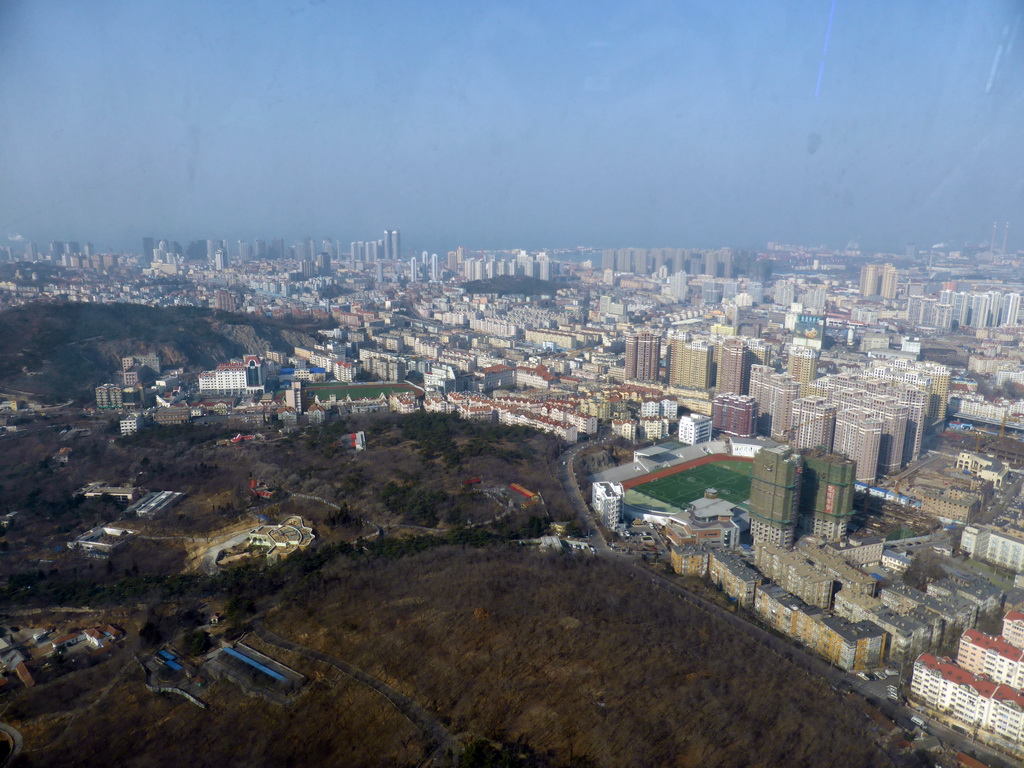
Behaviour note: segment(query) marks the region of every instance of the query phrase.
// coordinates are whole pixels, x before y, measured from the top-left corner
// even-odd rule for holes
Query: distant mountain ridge
[[[304,325],[299,321],[286,321],[294,327],[286,327],[283,322],[188,307],[158,308],[128,304],[55,303],[26,305],[0,312],[0,390],[31,393],[45,400],[90,399],[93,387],[110,379],[124,355],[158,352],[163,366],[209,367],[243,354],[273,349],[290,352],[295,345],[312,344],[312,323]]]

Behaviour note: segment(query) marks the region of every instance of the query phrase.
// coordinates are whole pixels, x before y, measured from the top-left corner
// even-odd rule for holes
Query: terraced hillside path
[[[404,716],[427,736],[436,745],[429,758],[438,758],[446,754],[449,750],[454,754],[458,754],[461,748],[458,740],[438,719],[413,699],[398,691],[383,681],[359,668],[330,655],[285,639],[265,627],[260,620],[252,623],[252,632],[266,643],[331,666],[382,695]]]

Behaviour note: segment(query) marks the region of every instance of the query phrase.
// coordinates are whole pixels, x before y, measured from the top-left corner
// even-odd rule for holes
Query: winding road
[[[239,544],[246,540],[253,527],[248,527],[243,531],[233,534],[229,538],[210,548],[204,553],[201,559],[200,566],[201,571],[207,575],[216,575],[218,572],[217,562],[220,555],[223,551]]]
[[[17,758],[23,747],[23,737],[19,731],[6,723],[0,723],[0,730],[10,737],[12,744],[10,752],[0,762],[0,768],[3,768]]]
[[[444,755],[449,749],[454,753],[459,751],[460,745],[457,739],[440,721],[417,702],[369,673],[337,658],[288,640],[266,628],[261,621],[254,621],[252,630],[260,639],[271,645],[323,663],[333,667],[353,679],[382,695],[435,745],[429,757]]]

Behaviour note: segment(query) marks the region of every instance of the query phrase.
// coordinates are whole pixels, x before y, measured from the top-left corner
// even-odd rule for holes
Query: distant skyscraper
[[[861,295],[866,297],[879,294],[880,269],[878,264],[868,264],[861,267],[859,289]]]
[[[383,242],[383,248],[385,255],[385,259],[396,260],[401,260],[400,234],[398,229],[392,230],[385,230],[385,236]]]
[[[896,298],[898,274],[896,268],[891,264],[886,264],[882,267],[879,288],[879,294],[886,299],[892,299]]]
[[[142,240],[142,251],[140,255],[140,262],[145,266],[151,265],[155,243],[154,238],[150,237],[144,237]]]
[[[661,338],[647,331],[626,334],[626,352],[625,375],[626,380],[647,381],[657,381],[659,374],[661,347]]]
[[[1021,303],[1021,295],[1017,293],[1011,293],[1004,296],[1000,320],[1000,325],[1005,326],[1015,326],[1019,324],[1019,320]]]
[[[214,266],[217,271],[222,271],[228,268],[228,257],[226,251],[223,249],[218,248],[214,254]]]
[[[316,273],[320,276],[327,276],[332,274],[331,265],[331,257],[329,253],[325,251],[322,251],[316,255]]]
[[[669,297],[677,301],[683,301],[687,298],[688,292],[687,274],[684,272],[678,272],[668,277],[668,283],[666,292]]]
[[[409,279],[411,283],[419,282],[419,263],[416,257],[412,257],[409,262]]]
[[[430,259],[430,280],[434,282],[438,281],[440,276],[440,272],[438,254],[433,252]]]

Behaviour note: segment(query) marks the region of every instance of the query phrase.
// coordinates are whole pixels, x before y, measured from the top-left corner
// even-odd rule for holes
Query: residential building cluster
[[[1024,647],[1024,614],[1011,610],[1004,617],[1001,635],[993,637],[973,629],[966,630],[961,636],[956,660],[927,653],[922,654],[915,660],[910,690],[912,699],[926,708],[933,715],[949,724],[969,729],[974,738],[1001,746],[1019,755],[1024,753]]]

